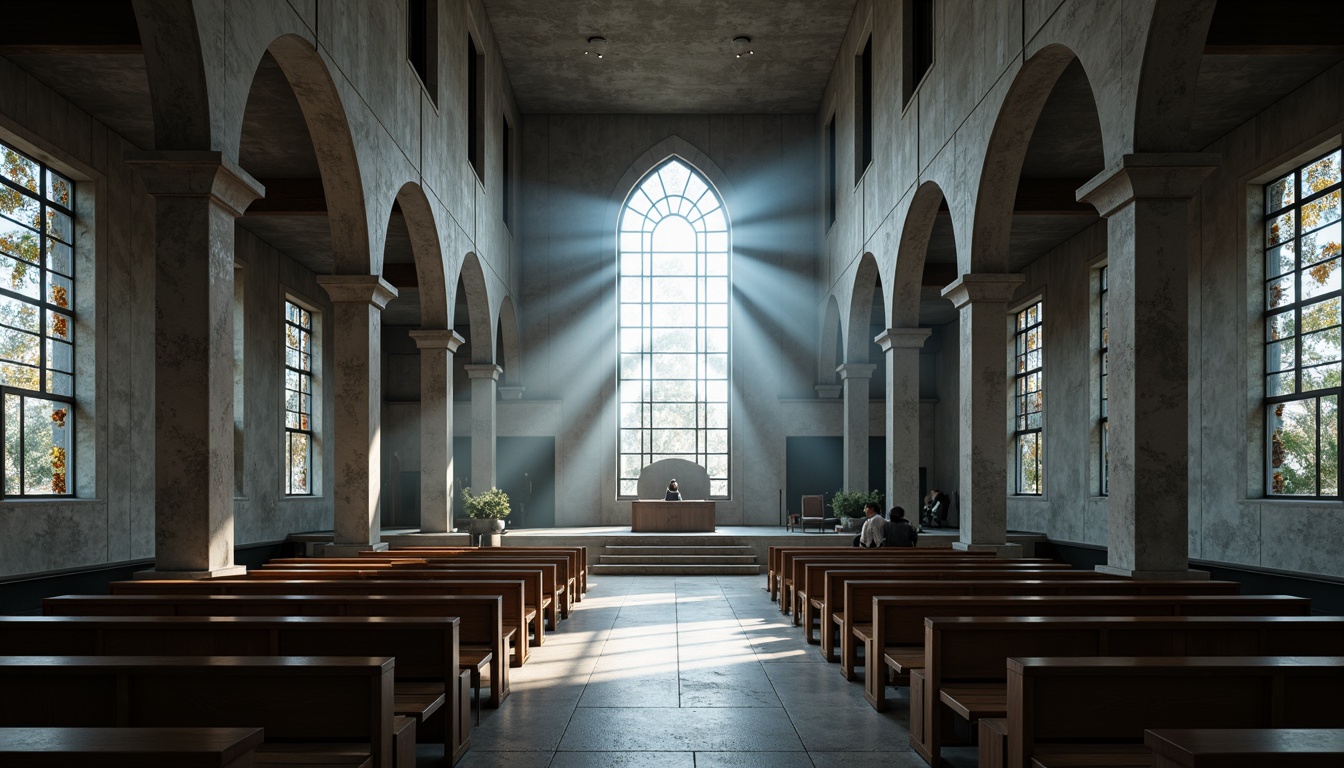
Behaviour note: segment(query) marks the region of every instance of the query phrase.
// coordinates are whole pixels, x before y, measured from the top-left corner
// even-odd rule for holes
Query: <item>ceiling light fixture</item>
[[[754,55],[754,51],[751,46],[752,39],[747,36],[738,36],[732,39],[732,48],[735,54],[736,58],[740,59],[746,56],[750,56]]]
[[[595,54],[598,59],[603,58],[607,49],[608,42],[604,37],[598,36],[594,36],[587,39],[588,47],[584,52],[584,55]]]

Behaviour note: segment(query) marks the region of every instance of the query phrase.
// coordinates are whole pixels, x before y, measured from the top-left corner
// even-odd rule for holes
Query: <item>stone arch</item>
[[[1150,20],[1134,107],[1133,152],[1176,152],[1197,150],[1188,144],[1193,120],[1198,76],[1209,27],[1214,15],[1216,0],[1157,0]]]
[[[860,259],[851,285],[848,318],[844,342],[844,363],[865,363],[869,361],[869,348],[873,341],[869,330],[874,298],[881,295],[881,279],[876,258],[871,252],[865,252]]]
[[[153,112],[155,148],[161,150],[202,150],[215,148],[212,135],[209,98],[202,47],[193,4],[164,0],[137,0],[133,5],[143,49]]]
[[[412,252],[415,262],[420,305],[421,329],[444,329],[450,327],[449,294],[438,230],[430,203],[422,188],[416,182],[406,182],[397,193],[396,200],[402,212],[410,239]]]
[[[827,298],[820,331],[818,363],[818,384],[833,385],[836,380],[836,369],[843,361],[842,357],[843,353],[842,345],[839,341],[842,337],[842,326],[839,305],[835,295],[831,294]]]
[[[926,181],[917,188],[906,216],[899,240],[892,289],[892,302],[889,308],[890,328],[912,328],[918,326],[923,278],[928,246],[938,211],[947,202],[941,188],[936,182]]]
[[[370,274],[374,272],[364,189],[352,133],[342,101],[326,64],[311,43],[298,35],[286,34],[274,39],[266,49],[279,65],[301,108],[320,170],[332,243],[334,263],[333,271],[338,274]]]
[[[521,382],[521,345],[519,336],[517,314],[512,297],[506,295],[501,302],[497,326],[496,361],[504,368],[500,384],[507,386],[519,386]]]
[[[463,258],[458,278],[458,282],[465,298],[468,320],[470,324],[468,341],[471,348],[471,362],[477,364],[493,363],[495,346],[490,296],[484,270],[479,257],[473,252],[468,252]]]
[[[958,256],[961,272],[1003,273],[1007,271],[1008,253],[1015,198],[1022,167],[1031,138],[1043,108],[1061,74],[1076,57],[1072,50],[1063,45],[1053,44],[1045,47],[1024,62],[1000,108],[986,151],[979,180],[971,238],[967,248]]]
[[[674,135],[664,139],[647,150],[632,162],[612,189],[604,233],[612,233],[610,242],[614,243],[621,213],[627,198],[643,178],[674,156],[679,158],[691,166],[713,185],[729,215],[730,227],[736,194],[733,186],[724,172],[710,157],[682,138]],[[732,239],[730,229],[730,249]]]

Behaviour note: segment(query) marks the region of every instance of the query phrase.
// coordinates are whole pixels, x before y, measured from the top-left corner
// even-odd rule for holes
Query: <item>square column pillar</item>
[[[420,456],[421,468],[420,529],[422,533],[452,531],[453,471],[452,428],[453,386],[452,368],[453,355],[465,340],[453,330],[414,330],[409,332],[421,352],[421,437]]]
[[[219,151],[139,152],[128,159],[155,200],[155,569],[136,576],[146,578],[206,578],[244,573],[246,569],[234,564],[233,437],[233,289],[235,220],[265,189],[254,179]]]
[[[1207,578],[1207,573],[1188,569],[1188,268],[1195,232],[1191,202],[1207,176],[1219,165],[1219,156],[1212,154],[1127,154],[1119,165],[1096,176],[1079,190],[1078,199],[1093,204],[1107,221],[1110,294],[1109,339],[1108,564],[1096,570],[1147,579]]]
[[[869,460],[868,441],[870,435],[869,424],[869,382],[876,368],[875,364],[859,363],[846,363],[836,367],[842,381],[844,408],[843,456],[844,491],[869,492],[868,465]]]
[[[464,366],[471,384],[471,416],[472,466],[471,487],[478,493],[496,487],[497,391],[498,381],[503,369],[495,363],[482,364],[468,364]]]
[[[1006,414],[1009,376],[1007,306],[1025,277],[1019,274],[965,274],[942,291],[960,312],[959,424],[960,540],[953,545],[958,550],[994,549],[1000,556],[1015,557],[1020,553],[1020,545],[1008,545],[1006,538],[1007,459],[1008,422]]]
[[[889,328],[874,338],[883,350],[887,385],[885,394],[886,476],[886,497],[888,508],[898,505],[906,507],[907,512],[917,513],[921,502],[919,492],[919,459],[920,451],[919,428],[919,383],[920,351],[932,332],[926,328]]]
[[[333,303],[333,392],[335,415],[332,431],[335,457],[334,502],[335,537],[333,543],[322,550],[325,556],[346,556],[364,550],[379,550],[388,548],[381,540],[380,502],[381,490],[381,311],[397,294],[396,289],[377,275],[319,275],[317,281],[327,292]]]

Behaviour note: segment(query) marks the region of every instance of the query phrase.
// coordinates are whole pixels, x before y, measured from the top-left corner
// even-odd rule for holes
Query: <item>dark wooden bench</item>
[[[0,656],[0,727],[180,727],[264,727],[266,741],[256,753],[269,753],[267,762],[326,763],[326,754],[372,757],[372,768],[393,768],[394,713],[393,709],[394,661],[383,657],[92,656]],[[413,749],[396,768],[414,768]]]
[[[1012,580],[913,582],[887,581],[850,581],[845,584],[842,612],[831,617],[841,629],[841,674],[848,680],[854,680],[854,670],[859,664],[858,649],[865,649],[865,658],[873,658],[874,680],[886,680],[885,668],[882,664],[882,655],[876,648],[894,644],[888,638],[884,646],[876,646],[874,634],[875,599],[916,594],[955,596],[1054,596],[1189,597],[1193,596],[1216,597],[1236,596],[1240,588],[1239,583],[1230,581],[1156,580],[1139,580],[1116,578],[1080,580]],[[908,645],[923,646],[922,631],[919,639]]]
[[[395,713],[416,718],[418,733],[427,740],[432,735],[444,744],[445,754],[455,762],[466,752],[470,740],[469,701],[472,666],[462,669],[459,617],[202,617],[158,616],[122,617],[0,616],[0,655],[123,655],[146,654],[184,656],[209,655],[238,656],[387,656],[396,658]]]
[[[867,557],[899,552],[908,558],[967,556],[969,558],[982,558],[993,557],[993,552],[957,552],[949,547],[883,548],[870,549],[836,546],[806,546],[778,545],[768,547],[767,560],[767,589],[772,600],[777,600],[783,579],[783,561],[788,553],[811,554],[831,554],[836,555],[849,554],[859,557]]]
[[[581,575],[586,570],[585,555],[577,551],[561,549],[543,550],[531,547],[490,547],[484,548],[467,547],[463,548],[421,548],[365,552],[361,556],[375,561],[400,558],[413,554],[430,562],[460,559],[487,561],[543,563],[556,565],[565,599],[560,605],[563,617],[568,617],[568,612],[586,589],[586,575]]]
[[[1280,656],[1232,657],[1090,657],[1084,658],[1014,657],[1007,660],[1007,768],[1029,768],[1034,764],[1047,768],[1075,765],[1082,746],[1097,760],[1097,754],[1131,754],[1143,748],[1144,730],[1174,728],[1344,728],[1344,657]],[[982,743],[980,765],[987,765],[995,759],[982,753],[987,747]]]
[[[509,693],[508,671],[511,645],[515,644],[516,630],[504,627],[502,601],[499,595],[413,596],[349,595],[68,595],[44,599],[43,614],[51,616],[263,616],[290,617],[306,616],[403,617],[454,617],[459,619],[459,668],[469,670],[487,664],[490,674],[490,694],[487,705],[497,709]],[[473,678],[473,687],[480,687],[479,678]]]
[[[1311,616],[1289,617],[1155,616],[1055,617],[931,617],[925,619],[925,641],[920,651],[921,691],[912,690],[910,705],[911,746],[932,764],[938,764],[942,748],[953,731],[947,713],[954,710],[971,723],[985,717],[1006,716],[1006,658],[1013,656],[1195,656],[1328,655],[1344,648],[1344,617]],[[881,712],[886,700],[874,694],[883,688],[865,685],[865,697]]]
[[[851,548],[837,552],[823,553],[784,550],[776,554],[776,593],[781,613],[787,614],[791,611],[795,598],[793,591],[795,574],[793,568],[794,558],[821,555],[826,558],[852,559],[856,564],[877,561],[939,563],[950,563],[970,561],[987,560],[984,556],[961,553],[949,549],[925,550],[914,548]],[[1034,562],[1047,562],[1041,559]]]
[[[128,765],[143,768],[255,768],[254,750],[263,743],[263,728],[136,728],[96,727],[45,728],[29,727],[25,728],[0,728],[0,764],[8,768],[123,768]]]
[[[529,610],[525,602],[525,584],[523,580],[485,579],[459,581],[453,580],[334,579],[330,580],[264,580],[224,578],[205,580],[150,580],[113,582],[108,586],[113,595],[145,595],[166,594],[189,595],[325,595],[402,596],[421,597],[475,595],[498,595],[502,598],[504,628],[513,630],[515,641],[512,646],[512,656],[505,658],[512,667],[522,666],[528,658],[528,626],[539,617],[535,609]]]
[[[531,554],[535,553],[562,554],[569,558],[572,565],[571,573],[575,575],[577,586],[575,601],[580,601],[587,590],[588,563],[586,546],[542,546],[530,544],[517,545],[507,544],[499,551],[511,554]],[[397,556],[405,553],[427,552],[429,553],[471,550],[479,550],[479,547],[400,546],[375,554]],[[376,553],[370,552],[369,557]]]
[[[1337,768],[1344,764],[1344,729],[1255,728],[1251,729],[1159,729],[1146,731],[1144,743],[1154,754],[1153,768],[1247,768],[1265,766],[1276,768]]]

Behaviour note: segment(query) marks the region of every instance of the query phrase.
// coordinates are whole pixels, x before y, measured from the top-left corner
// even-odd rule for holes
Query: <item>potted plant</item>
[[[505,525],[503,518],[510,513],[509,499],[505,492],[495,487],[477,495],[472,494],[470,487],[464,487],[461,491],[461,496],[466,513],[471,520],[471,533],[478,536],[485,534],[503,532]]]
[[[877,503],[880,509],[882,497],[881,491],[875,489],[869,492],[855,492],[838,491],[832,496],[831,507],[836,517],[840,518],[842,531],[854,531],[862,525],[861,521],[864,517],[864,507],[869,502]]]

